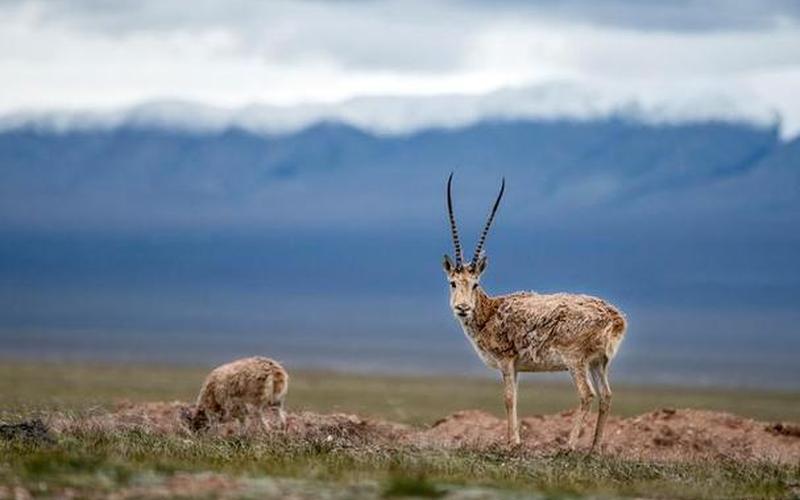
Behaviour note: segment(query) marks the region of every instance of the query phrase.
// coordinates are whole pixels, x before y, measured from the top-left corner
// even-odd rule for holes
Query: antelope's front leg
[[[505,406],[507,415],[508,427],[508,440],[510,444],[516,445],[521,443],[519,432],[517,414],[517,373],[513,361],[505,363],[502,369],[504,388]]]
[[[593,398],[595,394],[591,384],[588,379],[589,376],[587,364],[582,363],[570,368],[570,372],[577,389],[579,397],[579,404],[574,417],[573,426],[569,436],[568,445],[570,449],[575,450],[586,418],[590,410]]]

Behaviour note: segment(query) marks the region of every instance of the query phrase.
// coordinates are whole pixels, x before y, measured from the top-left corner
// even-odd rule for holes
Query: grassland
[[[733,462],[725,459],[704,463],[651,463],[565,453],[541,457],[499,446],[495,449],[420,450],[405,446],[370,445],[356,446],[343,441],[312,438],[299,440],[280,435],[266,438],[162,435],[135,430],[114,433],[78,425],[70,432],[57,435],[55,444],[0,440],[0,497],[14,495],[14,489],[42,496],[74,493],[80,496],[199,496],[331,498],[371,498],[383,496],[469,496],[543,498],[638,496],[680,498],[790,498],[800,492],[800,465]],[[135,401],[192,400],[208,367],[82,365],[0,361],[0,420],[13,421],[60,412],[78,421],[83,414],[107,411],[120,399]],[[467,408],[483,409],[499,415],[502,411],[498,382],[489,379],[376,377],[299,371],[292,376],[289,408],[325,412],[342,411],[418,425],[428,424],[454,411]],[[800,420],[800,398],[798,394],[616,386],[615,413],[634,415],[659,407],[693,407],[728,411],[763,420]],[[523,380],[521,410],[524,414],[551,413],[574,406],[574,391],[566,384],[537,382],[534,377]]]
[[[341,411],[414,424],[429,424],[446,415],[462,409],[481,409],[501,416],[503,412],[500,382],[491,378],[373,376],[305,371],[293,371],[288,406],[295,410],[302,409],[325,413]],[[188,366],[39,363],[0,360],[0,409],[83,409],[91,407],[109,407],[119,400],[148,401],[193,400],[210,367]],[[615,384],[614,414],[632,416],[661,407],[692,408],[726,411],[757,419],[800,421],[800,393],[634,386]],[[554,413],[574,407],[576,403],[575,389],[567,382],[543,382],[534,375],[524,375],[521,380],[519,410],[521,415]]]

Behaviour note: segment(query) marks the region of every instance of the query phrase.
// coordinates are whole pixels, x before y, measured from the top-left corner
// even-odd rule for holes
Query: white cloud
[[[530,3],[509,1],[500,3],[395,1],[345,2],[195,2],[142,0],[138,2],[0,2],[0,113],[62,109],[122,109],[150,100],[181,99],[226,108],[222,114],[241,116],[252,104],[300,108],[272,112],[290,121],[316,113],[339,116],[393,130],[409,129],[421,122],[459,123],[485,112],[504,115],[566,112],[578,114],[629,106],[631,102],[660,119],[704,116],[761,118],[779,112],[788,136],[800,132],[800,108],[793,93],[800,85],[800,28],[797,9],[787,2],[687,3],[682,10],[657,4],[618,1],[602,4],[584,1]],[[540,103],[528,93],[500,91],[510,87],[551,89]],[[406,108],[402,96],[440,96],[438,102],[425,98],[423,109]],[[551,90],[568,81],[581,92],[563,92],[558,104]],[[401,96],[393,100],[360,98],[387,95]],[[490,94],[481,100],[457,97]]]
[[[503,89],[480,95],[454,94],[430,96],[364,96],[339,102],[276,106],[260,104],[237,107],[214,107],[187,101],[154,101],[115,111],[60,111],[12,113],[0,118],[0,130],[32,124],[45,129],[66,130],[81,128],[112,128],[123,124],[150,125],[196,131],[219,131],[234,126],[257,133],[281,133],[295,131],[321,121],[341,122],[381,134],[403,134],[430,127],[445,128],[466,126],[487,119],[518,119],[527,118],[550,119],[567,118],[581,120],[619,115],[646,123],[677,123],[691,121],[721,120],[752,123],[767,127],[776,125],[776,113],[770,109],[733,94],[720,93],[717,89],[705,90],[692,87],[685,93],[693,98],[676,99],[671,95],[677,89],[672,85],[668,91],[656,88],[640,94],[614,86],[582,83],[555,82],[533,86]]]

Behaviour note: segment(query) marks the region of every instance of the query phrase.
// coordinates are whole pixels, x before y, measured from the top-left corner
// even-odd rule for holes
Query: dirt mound
[[[800,460],[800,426],[786,423],[768,424],[726,413],[698,410],[662,409],[631,418],[610,417],[606,427],[606,435],[602,453],[628,459],[664,461],[691,461],[725,459],[796,463]],[[332,446],[351,447],[408,445],[421,448],[459,448],[482,449],[505,447],[506,421],[482,411],[468,410],[455,413],[424,429],[346,414],[317,414],[310,412],[289,413],[287,420],[289,437],[327,443]],[[192,407],[179,402],[163,403],[122,403],[112,412],[92,415],[79,419],[72,417],[53,418],[50,423],[55,432],[92,428],[107,430],[139,429],[157,433],[178,433],[190,436],[181,416]],[[565,449],[572,422],[572,411],[557,414],[529,416],[521,420],[522,451],[534,454],[553,454]],[[207,432],[223,435],[247,434],[254,437],[263,436],[263,430],[254,422],[242,428],[235,422],[220,425]],[[583,447],[588,447],[591,418],[581,442]]]
[[[194,406],[180,402],[159,402],[137,403],[124,401],[117,404],[113,411],[79,416],[71,415],[55,415],[50,420],[51,427],[58,432],[68,432],[93,430],[108,431],[139,430],[160,434],[193,434],[186,424],[186,415],[194,412]],[[321,441],[334,442],[342,446],[354,446],[370,444],[382,444],[397,440],[408,434],[411,429],[406,425],[362,418],[356,415],[344,414],[318,414],[310,412],[299,412],[287,414],[287,433],[298,438]],[[220,423],[203,432],[223,436],[263,434],[264,430],[256,418],[241,425],[237,421]],[[278,432],[276,421],[274,432]]]
[[[431,428],[418,433],[418,437],[421,443],[433,446],[481,448],[505,442],[507,427],[506,420],[482,411],[468,410],[458,412],[434,423]],[[542,453],[555,452],[565,447],[571,423],[571,411],[546,417],[538,415],[520,419],[522,447]]]
[[[663,409],[629,419],[617,420],[609,432],[608,445],[611,451],[622,456],[634,458],[653,458],[665,460],[700,460],[720,458],[730,458],[738,460],[761,460],[775,462],[790,462],[800,460],[800,439],[772,433],[764,423],[726,413],[697,410],[681,410]]]
[[[689,461],[713,459],[759,460],[786,463],[800,461],[800,434],[796,425],[786,424],[767,424],[726,413],[698,410],[662,409],[631,418],[610,417],[607,424],[603,453],[630,459],[665,461]],[[433,445],[479,447],[503,441],[506,430],[506,421],[480,411],[462,411],[437,422],[429,429],[418,433],[422,442]],[[565,447],[572,422],[572,411],[554,415],[529,417],[521,420],[521,435],[524,448],[541,453],[555,452]],[[587,425],[582,440],[583,446],[588,446],[591,425]]]
[[[193,406],[177,401],[168,402],[136,403],[121,401],[111,412],[99,411],[91,411],[80,414],[59,414],[53,415],[47,420],[54,432],[69,433],[80,433],[97,431],[106,432],[133,430],[144,430],[151,433],[164,434],[189,433],[181,416]]]
[[[397,442],[413,432],[413,429],[405,425],[377,420],[365,419],[355,415],[343,414],[333,414],[323,415],[309,412],[288,415],[288,432],[303,438],[333,442],[340,446],[351,446],[384,445]]]

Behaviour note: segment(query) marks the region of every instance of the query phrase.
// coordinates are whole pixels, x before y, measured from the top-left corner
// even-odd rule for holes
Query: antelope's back
[[[583,357],[592,357],[601,353],[611,358],[615,353],[626,331],[626,321],[624,315],[614,306],[599,298],[586,295],[561,293],[555,294],[539,294],[530,292],[510,295],[503,298],[503,302],[498,310],[498,316],[518,350],[525,350],[537,356],[543,356],[552,351]]]

